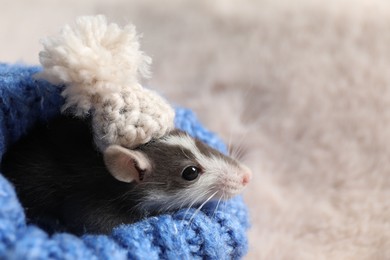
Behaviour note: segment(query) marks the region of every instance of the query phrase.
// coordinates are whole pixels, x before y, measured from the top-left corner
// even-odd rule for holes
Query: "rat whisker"
[[[248,134],[250,131],[251,130],[250,127],[247,127],[244,132],[244,133],[240,135],[239,141],[238,141],[235,149],[232,149],[232,153],[230,155],[234,158],[238,160],[239,160],[242,155],[243,151],[244,153],[244,149],[245,145],[244,144],[247,139]]]
[[[126,192],[117,196],[112,198],[111,201],[114,202],[112,201],[122,200],[126,198],[127,197],[133,197],[134,191],[132,190],[130,190]]]
[[[253,155],[246,153],[242,155],[239,159],[241,162],[244,162],[249,160]]]
[[[184,199],[182,199],[182,201],[179,207],[179,210],[183,209],[186,205],[187,203],[185,202],[188,202]],[[188,210],[187,208],[187,210],[185,216],[187,214]]]
[[[179,209],[183,208],[184,205],[188,205],[188,200],[189,196],[186,194],[179,195],[181,196],[170,198],[170,199],[169,203],[159,203],[161,204],[159,207],[158,212],[160,213],[165,211],[169,211],[173,209],[177,209],[178,207],[176,206],[180,203],[181,203]],[[207,192],[202,192],[198,197],[193,200],[186,212],[185,214],[186,216],[188,212],[190,208],[190,207],[207,194]]]
[[[241,147],[240,146],[237,150],[237,152],[235,156],[233,157],[237,160],[241,160],[241,159],[243,155],[243,148]]]
[[[184,155],[187,159],[191,160],[191,159],[185,152],[183,148],[184,147],[180,147],[181,150]]]
[[[231,145],[231,148],[229,150],[229,155],[234,158],[237,159],[237,155],[240,147],[235,146]]]
[[[186,216],[190,208],[192,208],[194,204],[195,204],[201,200],[201,198],[208,196],[209,192],[208,190],[197,189],[192,191],[193,192],[200,195],[193,200],[190,204],[187,203],[187,199],[189,198],[188,194],[183,194],[182,197],[182,204],[186,203],[188,209],[187,209],[185,214]]]
[[[244,102],[243,101],[243,106],[241,109],[241,115],[245,115],[247,112],[247,108],[251,108],[249,107],[245,107],[245,101],[252,93],[255,88],[254,89],[255,85],[252,83],[250,83],[249,87],[246,88],[245,93],[244,91],[241,98]],[[228,154],[234,158],[236,157],[232,155],[231,151],[233,151],[232,139],[233,135],[233,129],[230,129],[229,133],[228,146]],[[248,128],[247,127],[246,132],[248,132]]]
[[[181,203],[180,208],[181,209],[186,206],[189,208],[192,206],[188,206],[187,203],[187,202],[184,198]],[[186,212],[187,214],[188,210],[188,208]]]
[[[167,183],[165,182],[142,182],[137,185],[146,185],[153,184],[160,185],[164,185]]]
[[[247,153],[242,157],[241,161],[245,162],[246,161],[253,159],[255,159],[258,157],[254,158],[254,156],[259,156],[251,151]]]
[[[239,157],[241,154],[243,148],[242,141],[242,140],[244,137],[242,136],[239,141],[237,145],[236,147],[235,145],[234,154],[232,154],[232,157],[236,158],[234,159],[239,159]]]
[[[198,201],[199,201],[200,198],[204,197],[207,193],[208,192],[204,192],[200,195],[202,196],[199,196],[193,200],[193,201],[188,207],[184,215],[185,217],[188,213],[188,212],[193,205]]]
[[[231,154],[232,148],[232,144],[233,130],[234,129],[230,128],[229,133],[227,147],[227,153],[230,154]]]
[[[224,190],[222,195],[219,199],[215,208],[214,207],[214,211],[212,215],[212,218],[214,218],[215,214],[217,211],[221,201],[224,196]]]
[[[210,201],[218,192],[217,190],[216,192],[215,192],[205,201],[198,207],[192,216],[189,221],[189,222],[191,226],[192,221],[194,218],[196,216],[206,203]]]

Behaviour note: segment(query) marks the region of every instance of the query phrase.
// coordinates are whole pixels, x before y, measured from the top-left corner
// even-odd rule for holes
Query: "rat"
[[[38,123],[28,134],[9,147],[1,161],[1,172],[14,185],[21,203],[25,210],[28,221],[44,228],[49,232],[65,231],[80,235],[86,233],[107,234],[115,227],[122,224],[130,224],[147,217],[202,203],[212,199],[228,199],[241,192],[251,178],[251,170],[236,160],[212,148],[183,131],[176,129],[171,131],[163,137],[131,149],[117,145],[111,145],[103,152],[98,151],[94,143],[90,119],[86,118],[81,119],[65,115],[61,115],[49,121]]]

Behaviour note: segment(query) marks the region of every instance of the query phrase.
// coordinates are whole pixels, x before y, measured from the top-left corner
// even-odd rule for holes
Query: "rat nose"
[[[242,180],[242,184],[244,185],[248,184],[251,178],[250,175],[247,174],[243,176]]]
[[[248,184],[251,179],[252,175],[252,173],[250,169],[246,167],[243,167],[243,172],[242,170],[243,174],[242,183],[244,186]]]

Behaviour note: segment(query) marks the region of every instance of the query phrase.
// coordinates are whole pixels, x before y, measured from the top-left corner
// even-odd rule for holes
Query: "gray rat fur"
[[[66,116],[61,116],[49,122],[37,125],[29,134],[10,147],[3,158],[1,164],[2,173],[14,184],[20,200],[25,209],[28,220],[52,232],[67,231],[77,234],[90,233],[107,233],[120,224],[129,224],[149,216],[186,207],[212,199],[227,199],[240,192],[249,180],[251,174],[248,168],[179,130],[173,130],[163,138],[153,140],[132,150],[118,146],[111,146],[102,154],[94,147],[89,119],[77,119]],[[190,181],[183,177],[185,171],[190,173]]]

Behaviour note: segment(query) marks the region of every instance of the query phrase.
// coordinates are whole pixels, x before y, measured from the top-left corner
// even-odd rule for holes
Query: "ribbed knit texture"
[[[191,216],[196,209],[184,209],[172,214],[166,214],[144,220],[131,225],[124,225],[114,229],[111,235],[86,235],[79,237],[65,233],[60,233],[50,236],[36,226],[26,224],[24,212],[18,200],[12,185],[0,174],[0,259],[202,259],[234,259],[241,258],[247,251],[246,231],[249,225],[247,210],[241,198],[237,197],[229,201],[220,204],[217,211],[215,211],[216,202],[208,203],[190,223]],[[15,141],[28,131],[33,124],[39,120],[47,120],[59,113],[63,101],[59,88],[54,88],[49,83],[33,79],[32,75],[42,69],[38,67],[29,67],[21,65],[0,64],[0,157],[4,154],[8,145]],[[210,145],[226,153],[226,147],[216,135],[203,128],[190,110],[176,107],[176,126],[199,138]]]

